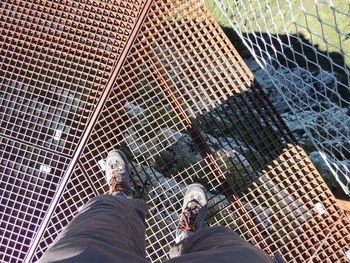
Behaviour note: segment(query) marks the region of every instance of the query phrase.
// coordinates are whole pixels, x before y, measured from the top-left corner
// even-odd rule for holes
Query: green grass
[[[299,66],[314,71],[323,70],[336,72],[338,80],[344,86],[338,86],[338,93],[349,103],[344,103],[343,107],[350,106],[350,92],[348,89],[349,84],[348,76],[346,72],[350,66],[350,19],[349,15],[350,7],[348,0],[342,0],[332,1],[333,7],[323,1],[319,0],[317,4],[311,0],[292,0],[288,1],[282,0],[278,1],[274,0],[241,0],[237,1],[229,1],[233,11],[228,11],[228,15],[237,19],[238,23],[236,26],[241,30],[245,37],[250,38],[256,43],[255,35],[259,35],[263,37],[267,43],[271,43],[275,48],[280,49],[280,40],[284,43],[283,51],[276,55],[281,64],[292,66]],[[212,0],[205,0],[206,4],[213,15],[240,53],[243,58],[249,55],[243,45],[239,37],[230,29],[232,28],[227,19]],[[267,49],[271,53],[276,51],[267,45]],[[272,39],[265,33],[269,33],[273,35]],[[264,45],[260,41],[258,45]]]
[[[245,5],[240,4],[236,7],[232,1],[231,4],[234,8],[234,13],[228,14],[232,16],[241,13],[244,19],[240,21],[240,29],[247,28],[242,31],[246,33],[259,32],[269,32],[272,34],[286,34],[286,30],[291,34],[303,34],[313,45],[317,45],[319,50],[342,53],[341,47],[346,54],[350,55],[350,39],[347,35],[350,31],[350,17],[341,13],[349,14],[349,0],[341,0],[333,1],[334,8],[320,2],[316,5],[314,1],[308,0],[303,0],[301,5],[300,0],[291,0],[290,7],[287,1],[265,0],[241,0]],[[215,4],[213,0],[205,0],[206,4],[221,27],[230,27],[226,18]],[[350,58],[347,58],[347,65],[350,66]],[[340,36],[337,30],[341,32]]]

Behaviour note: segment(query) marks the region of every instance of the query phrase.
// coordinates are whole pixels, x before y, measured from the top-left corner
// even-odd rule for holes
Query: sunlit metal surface
[[[105,193],[108,188],[103,175],[103,160],[112,148],[122,148],[131,160],[134,194],[147,200],[150,206],[146,236],[148,258],[155,262],[165,259],[167,251],[174,240],[177,214],[180,209],[185,186],[194,181],[201,181],[210,191],[210,210],[206,224],[229,226],[255,245],[263,249],[273,257],[277,252],[288,262],[339,262],[346,259],[345,249],[350,242],[348,222],[342,211],[337,208],[331,193],[313,165],[297,143],[240,57],[202,3],[195,1],[154,1],[148,10],[150,2],[118,3],[87,1],[83,4],[67,0],[64,5],[50,2],[38,4],[22,1],[1,4],[1,69],[1,189],[1,258],[6,262],[37,261],[62,229],[91,197]],[[181,146],[191,148],[191,155],[175,155]]]

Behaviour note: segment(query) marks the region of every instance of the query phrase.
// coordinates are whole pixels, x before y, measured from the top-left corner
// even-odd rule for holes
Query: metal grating
[[[72,155],[76,149],[86,124],[106,85],[115,64],[126,45],[143,3],[135,3],[88,1],[63,1],[59,3],[52,1],[2,1],[0,10],[1,32],[1,64],[0,77],[2,102],[1,121],[1,133],[23,141],[32,143],[68,155]]]
[[[46,229],[45,233],[42,238],[42,241],[39,245],[38,249],[33,258],[34,262],[40,259],[45,249],[54,241],[61,229],[65,226],[71,221],[73,217],[86,202],[90,199],[96,195],[93,188],[83,172],[78,165],[77,165],[62,195],[52,216],[49,224]]]
[[[15,262],[23,258],[30,246],[31,241],[39,227],[65,171],[67,167],[68,160],[64,157],[30,146],[0,136],[0,154],[1,190],[0,194],[1,228],[1,262]]]
[[[9,262],[21,262],[25,259],[29,260],[46,225],[54,210],[74,164],[74,156],[79,155],[79,145],[83,144],[84,135],[87,131],[107,86],[109,80],[117,68],[121,66],[137,31],[137,25],[142,21],[140,14],[144,11],[145,1],[138,1],[1,1],[0,8],[0,96],[1,101],[0,122],[0,133],[2,142],[1,177],[2,198],[1,203],[1,230],[4,234],[1,238],[1,250],[0,261]],[[71,200],[78,201],[74,194]],[[71,208],[68,213],[75,210]],[[20,173],[15,172],[20,169]]]
[[[75,168],[63,178],[68,181],[57,201],[50,219],[33,252],[32,261],[36,261],[83,204],[94,195],[106,193],[107,188],[103,173],[103,160],[111,148],[120,147],[127,153],[132,165],[132,177],[135,195],[146,199],[151,208],[147,223],[147,256],[153,262],[164,260],[167,252],[174,239],[177,217],[186,185],[194,181],[203,182],[210,192],[210,208],[207,224],[228,226],[240,233],[243,237],[272,255],[279,254],[288,262],[341,262],[346,260],[345,252],[350,240],[348,221],[336,206],[331,193],[304,152],[299,146],[247,68],[237,52],[228,41],[203,4],[197,1],[160,1],[154,1],[134,44],[127,56],[123,68],[114,68],[113,76],[119,75],[117,79],[110,78],[108,83],[101,84],[101,93],[96,97],[87,95],[87,100],[96,99],[88,103],[83,101],[81,105],[91,105],[82,125],[80,117],[73,122],[83,126],[77,137],[84,136],[75,146],[82,147],[82,155],[72,147],[70,152],[79,158],[69,165]],[[51,110],[55,110],[55,118],[64,118],[64,110],[57,110],[49,98],[50,107],[37,111],[32,105],[36,93],[29,91],[32,97],[18,96],[18,104],[28,108],[28,115],[37,117],[34,123],[39,131]],[[5,84],[14,90],[2,89],[3,105],[14,108],[11,96],[15,98],[19,91],[17,83],[7,78]],[[24,140],[28,143],[40,143],[19,137],[28,132],[15,133],[15,127],[6,129],[7,142],[19,144],[13,140]],[[18,250],[19,256],[13,254],[7,245],[6,260],[22,262],[27,250]],[[11,110],[13,120],[22,118],[19,111]],[[60,152],[60,147],[46,143],[45,147]],[[101,9],[86,2],[86,7],[97,12]],[[1,127],[10,127],[10,121],[1,121]],[[61,152],[68,155],[67,146],[63,142]],[[99,19],[107,19],[107,15],[100,14]],[[81,34],[91,28],[81,29]],[[110,7],[110,3],[98,3]],[[61,171],[69,169],[66,164]],[[58,123],[54,117],[52,123]]]
[[[259,72],[260,68],[252,70],[266,90],[270,82],[273,86],[271,90],[273,94],[272,101],[291,129],[295,131],[287,116],[291,115],[304,127],[295,134],[306,149],[312,160],[318,151],[325,164],[321,172],[321,176],[333,175],[336,182],[346,194],[350,195],[350,165],[348,161],[350,157],[349,146],[350,129],[346,124],[350,122],[347,108],[350,102],[350,45],[346,42],[348,38],[348,28],[350,19],[349,4],[348,0],[333,1],[285,0],[281,1],[241,0],[231,1],[219,0],[207,1],[216,12],[222,23],[236,31],[238,40],[242,42],[264,71],[268,80]],[[276,104],[282,99],[286,104]]]

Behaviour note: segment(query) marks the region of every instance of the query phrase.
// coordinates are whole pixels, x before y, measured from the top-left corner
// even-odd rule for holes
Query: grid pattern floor
[[[237,52],[227,39],[202,2],[198,1],[160,1],[65,1],[61,4],[48,1],[44,4],[28,1],[9,1],[0,5],[1,31],[0,47],[1,57],[0,85],[1,195],[1,260],[7,262],[37,261],[61,230],[90,198],[106,192],[108,188],[104,176],[104,159],[111,149],[120,148],[128,155],[132,169],[132,181],[134,196],[146,199],[150,207],[146,232],[147,256],[153,263],[167,259],[167,252],[174,239],[177,218],[186,186],[195,181],[203,183],[209,191],[209,212],[206,226],[221,225],[231,227],[247,240],[273,256],[280,255],[288,262],[346,262],[346,251],[350,249],[350,231],[348,219],[336,205],[333,196],[317,171],[275,110]]]

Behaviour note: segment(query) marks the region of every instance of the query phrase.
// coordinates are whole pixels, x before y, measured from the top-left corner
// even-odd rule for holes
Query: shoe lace
[[[197,200],[193,200],[188,203],[186,208],[184,209],[182,213],[179,214],[179,224],[178,228],[184,232],[193,232],[197,230],[198,230],[198,214],[202,206],[201,205]]]
[[[124,169],[122,164],[118,162],[111,164],[112,171],[112,175],[109,183],[110,187],[110,194],[120,191],[124,191],[127,189],[121,184],[122,182],[122,176],[124,172]]]

